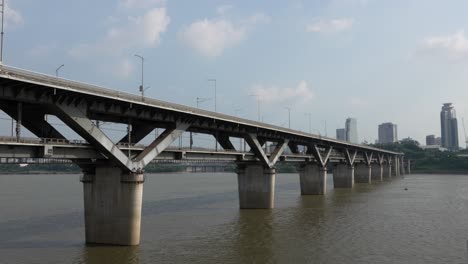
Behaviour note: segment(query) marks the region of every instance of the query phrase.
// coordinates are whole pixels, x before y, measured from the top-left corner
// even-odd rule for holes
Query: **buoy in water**
[[[405,187],[404,191],[405,189],[405,191],[409,189]]]

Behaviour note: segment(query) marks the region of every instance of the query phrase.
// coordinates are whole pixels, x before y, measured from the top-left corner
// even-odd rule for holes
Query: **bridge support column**
[[[407,163],[407,174],[411,174],[411,162],[408,158]]]
[[[140,242],[140,232],[141,218],[142,198],[144,177],[143,174],[135,174],[122,171],[119,167],[103,166],[101,167],[96,167],[94,171],[85,172],[81,180],[83,183],[85,218],[85,229],[86,243],[106,244],[115,245],[138,245]]]
[[[274,207],[274,199],[275,177],[276,172],[274,168],[269,168],[260,163],[252,163],[250,164],[238,164],[238,180],[239,202],[241,209],[269,209]]]
[[[386,163],[384,164],[383,165],[383,177],[386,178],[391,178],[392,176],[392,168],[391,164],[387,163]]]
[[[358,163],[360,164],[356,164],[355,169],[355,182],[358,183],[371,183],[371,166],[368,165],[363,163]]]
[[[370,165],[372,166],[371,172],[372,176],[371,175],[372,181],[382,181],[383,179],[383,172],[384,166],[379,164],[374,164]]]
[[[354,167],[351,165],[346,164],[342,163],[343,164],[337,164],[333,171],[333,176],[334,188],[352,188],[354,184]]]
[[[402,159],[401,157],[399,166],[400,170],[400,175],[404,175],[406,174],[405,169],[405,163],[403,157]]]
[[[392,176],[398,176],[400,175],[399,164],[399,159],[398,157],[394,157],[394,159],[392,171],[393,172]]]
[[[317,164],[306,164],[301,166],[300,175],[300,181],[301,195],[322,195],[326,193],[326,181],[327,171],[326,167],[322,167]]]

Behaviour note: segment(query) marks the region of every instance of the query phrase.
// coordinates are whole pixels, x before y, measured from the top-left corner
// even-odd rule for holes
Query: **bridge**
[[[325,195],[327,170],[332,168],[334,188],[352,188],[355,183],[370,183],[410,172],[410,164],[403,154],[358,144],[354,144],[273,125],[121,92],[83,83],[50,76],[3,65],[0,69],[0,109],[16,120],[15,136],[11,137],[0,137],[0,161],[24,161],[41,159],[73,162],[82,168],[86,243],[125,245],[139,245],[144,171],[146,165],[159,161],[182,161],[189,162],[212,161],[235,163],[237,167],[239,202],[240,209],[258,208],[265,209],[274,208],[275,167],[278,162],[292,162],[300,165],[300,181],[301,195]],[[194,133],[212,136],[216,143],[216,148],[177,147],[172,144],[185,133]],[[112,140],[100,126],[100,121],[128,125],[127,134],[119,140]],[[51,125],[45,116],[55,116],[84,140],[71,140]],[[163,131],[149,144],[138,143],[156,129]],[[22,134],[23,126],[38,138],[25,138]],[[238,139],[244,140],[249,145],[247,149],[237,145]]]

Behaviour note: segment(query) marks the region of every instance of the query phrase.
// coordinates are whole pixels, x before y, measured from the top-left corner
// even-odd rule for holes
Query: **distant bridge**
[[[16,120],[16,135],[12,137],[0,137],[0,159],[46,159],[69,160],[80,166],[83,172],[86,242],[93,243],[128,245],[139,244],[140,236],[141,208],[145,166],[154,161],[184,160],[189,162],[206,161],[236,162],[237,167],[240,208],[274,208],[275,166],[278,162],[295,162],[301,164],[300,183],[302,195],[324,195],[326,190],[327,165],[334,164],[333,177],[334,188],[352,188],[355,182],[369,183],[409,172],[410,166],[409,161],[405,160],[403,154],[358,144],[354,144],[268,124],[130,94],[5,66],[0,66],[0,109]],[[185,132],[212,135],[220,149],[170,147],[172,143]],[[129,127],[127,135],[115,142],[98,126],[99,122],[125,123]],[[46,115],[56,116],[85,141],[67,139],[45,119]],[[155,129],[165,130],[149,145],[137,144]],[[250,147],[249,151],[239,151],[232,142],[236,138],[244,139]],[[37,139],[22,138],[22,126],[36,135]]]

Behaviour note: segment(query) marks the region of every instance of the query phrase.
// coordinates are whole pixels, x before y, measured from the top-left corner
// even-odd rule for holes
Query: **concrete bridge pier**
[[[405,163],[403,158],[401,158],[400,161],[399,167],[400,175],[405,175]]]
[[[394,162],[391,164],[393,164],[392,173],[393,173],[392,176],[400,176],[400,164],[399,159],[398,157],[394,157]]]
[[[97,244],[122,245],[138,245],[140,242],[140,231],[142,202],[143,186],[144,178],[143,174],[129,173],[117,167],[107,166],[98,166],[98,167],[85,171],[81,180],[83,183],[86,243]]]
[[[386,163],[384,164],[383,165],[383,178],[391,178],[392,176],[392,167],[390,163]]]
[[[371,173],[372,169],[371,166],[368,165],[364,163],[357,163],[355,167],[355,182],[358,183],[366,183],[370,184],[371,182]]]
[[[352,188],[354,185],[354,166],[349,164],[341,163],[339,164],[337,164],[333,171],[333,176],[334,188]]]
[[[240,209],[269,209],[274,207],[274,199],[275,177],[276,172],[274,168],[265,167],[262,163],[239,163],[237,169],[238,181],[239,201]]]
[[[411,162],[408,158],[407,163],[407,174],[411,174]]]
[[[318,165],[318,164],[309,163],[302,166],[300,172],[300,181],[301,195],[322,195],[326,193],[326,186],[327,168]]]
[[[383,178],[384,166],[380,164],[372,164],[371,167],[372,165],[371,171],[371,175],[372,181],[383,181]]]

